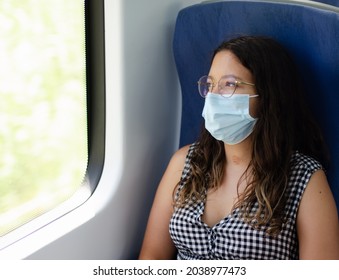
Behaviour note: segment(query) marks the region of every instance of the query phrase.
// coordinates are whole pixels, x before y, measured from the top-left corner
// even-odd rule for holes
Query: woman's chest
[[[253,228],[244,222],[239,217],[237,208],[211,228],[201,219],[201,214],[203,210],[203,205],[199,204],[195,207],[177,209],[172,217],[170,224],[170,232],[172,239],[178,250],[182,258],[199,259],[293,259],[298,258],[297,241],[295,227],[292,221],[285,224],[280,234],[276,237],[270,237],[262,230],[258,230]]]

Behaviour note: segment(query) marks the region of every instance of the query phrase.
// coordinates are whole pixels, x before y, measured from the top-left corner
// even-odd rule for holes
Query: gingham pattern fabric
[[[177,259],[192,260],[215,259],[240,259],[244,260],[249,259],[298,259],[298,243],[296,231],[296,219],[298,207],[303,193],[312,174],[316,171],[322,168],[318,162],[311,158],[295,151],[292,157],[291,162],[291,175],[287,190],[288,199],[285,210],[286,216],[286,221],[283,226],[282,230],[277,237],[272,237],[265,234],[264,229],[255,229],[247,224],[240,218],[238,209],[235,210],[211,228],[202,221],[201,217],[204,211],[204,201],[199,202],[182,208],[176,208],[171,218],[169,228],[171,237],[178,251]],[[185,166],[182,175],[181,181],[176,196],[184,186],[191,171],[190,160],[196,145],[192,144],[186,158]],[[253,210],[256,210],[257,206],[256,204]]]

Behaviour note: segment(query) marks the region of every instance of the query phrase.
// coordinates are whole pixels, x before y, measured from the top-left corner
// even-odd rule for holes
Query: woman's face
[[[225,50],[217,53],[214,58],[209,72],[210,77],[211,75],[216,83],[224,76],[233,76],[239,81],[255,84],[253,76],[249,70],[243,66],[235,55],[231,51]],[[255,95],[257,94],[255,86],[246,85],[244,84],[239,84],[236,89],[235,94],[244,94]],[[250,105],[249,112],[252,117],[257,117],[257,109],[258,97],[254,98],[250,98]],[[212,91],[214,93],[218,93],[218,88],[219,87],[215,86]]]

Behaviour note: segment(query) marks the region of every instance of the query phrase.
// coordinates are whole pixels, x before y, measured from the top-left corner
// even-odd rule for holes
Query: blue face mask
[[[208,93],[205,99],[205,103],[202,114],[205,120],[205,127],[215,139],[220,140],[227,144],[232,145],[240,143],[249,136],[252,132],[257,119],[250,116],[249,111],[249,101],[250,95],[246,94],[234,94],[230,97],[223,97],[222,95],[213,93]],[[258,95],[251,95],[251,97],[255,97]]]

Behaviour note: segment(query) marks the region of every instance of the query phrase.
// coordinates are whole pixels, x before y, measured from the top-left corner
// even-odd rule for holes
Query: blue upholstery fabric
[[[319,2],[330,5],[337,7],[339,7],[339,0],[313,0],[311,1]]]
[[[182,116],[180,146],[186,145],[195,141],[203,123],[201,115],[204,101],[197,92],[197,81],[199,77],[208,73],[213,51],[223,40],[239,35],[266,35],[274,38],[285,46],[295,58],[305,81],[310,104],[314,114],[322,129],[331,154],[331,166],[328,172],[328,177],[338,205],[339,207],[339,123],[338,119],[339,105],[339,8],[323,5],[314,6],[289,1],[285,3],[261,1],[222,1],[193,5],[180,11],[177,18],[173,44],[174,55],[182,91]]]

